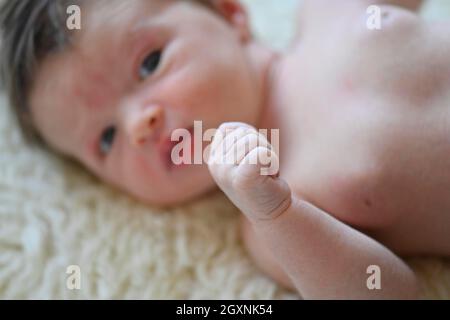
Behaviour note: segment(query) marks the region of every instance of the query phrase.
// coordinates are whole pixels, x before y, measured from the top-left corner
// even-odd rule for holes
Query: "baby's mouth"
[[[171,171],[174,167],[175,165],[172,160],[172,150],[178,143],[179,142],[174,142],[169,139],[168,139],[162,144],[161,151],[161,157],[162,163],[168,171]]]
[[[183,167],[189,165],[184,163],[177,165],[172,157],[172,152],[175,147],[181,144],[185,143],[183,139],[176,141],[172,141],[171,137],[167,137],[160,145],[160,153],[162,162],[168,171],[171,171],[179,167]],[[191,158],[193,162],[194,144],[194,128],[192,127],[187,129],[189,131],[191,138]],[[183,152],[187,146],[186,146],[179,152],[178,156],[182,158],[184,156]]]

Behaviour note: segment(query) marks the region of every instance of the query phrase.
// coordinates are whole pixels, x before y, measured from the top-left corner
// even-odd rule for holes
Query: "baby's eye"
[[[157,70],[161,60],[162,52],[161,50],[158,50],[151,53],[151,54],[146,57],[141,66],[139,72],[139,76],[141,80],[145,79]]]
[[[102,134],[99,145],[100,152],[104,155],[106,155],[111,151],[116,133],[116,128],[113,126],[111,126],[104,130]]]

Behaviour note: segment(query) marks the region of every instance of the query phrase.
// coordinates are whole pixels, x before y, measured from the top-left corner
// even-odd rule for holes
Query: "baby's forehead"
[[[109,1],[94,1],[88,8],[91,13],[88,18],[83,20],[82,29],[74,33],[71,43],[64,50],[49,55],[40,63],[32,91],[34,98],[34,104],[56,105],[56,109],[66,111],[61,104],[60,99],[65,99],[65,106],[83,105],[89,108],[95,108],[106,103],[100,103],[108,97],[112,99],[111,94],[113,87],[117,87],[116,82],[125,76],[119,66],[125,65],[130,58],[130,46],[129,30],[138,22],[134,18],[139,10],[129,9],[129,5],[124,5],[122,1],[112,0],[113,5],[108,5]],[[139,4],[147,1],[141,0],[133,0],[129,2]],[[48,97],[52,97],[52,101],[45,101]],[[97,6],[102,6],[100,11],[96,10]],[[115,21],[108,20],[111,16]],[[54,108],[41,108],[45,110]]]
[[[121,1],[117,0],[109,1],[103,0],[88,2],[87,8],[82,8],[82,26],[80,30],[76,30],[71,33],[72,41],[71,49],[75,49],[84,55],[103,54],[118,50],[117,46],[130,47],[132,41],[136,40],[135,38],[142,35],[138,32],[146,26],[156,25],[158,20],[162,19],[162,15],[158,14],[170,3],[176,3],[181,0],[133,0]]]
[[[147,19],[152,17],[162,9],[173,3],[178,2],[183,0],[129,0],[125,1],[121,0],[98,0],[96,1],[88,1],[85,6],[81,9],[82,16],[84,21],[83,25],[90,30],[94,30],[97,28],[113,28],[118,25],[129,22],[135,22],[140,19],[146,18]]]
[[[69,50],[65,52],[49,58],[42,63],[30,96],[30,103],[33,122],[37,129],[46,141],[56,149],[65,154],[78,154],[81,141],[86,139],[84,135],[87,131],[88,126],[97,123],[100,114],[118,98],[113,89],[112,77],[108,78],[104,73],[98,71],[96,64],[89,60],[82,60],[76,51]]]
[[[77,107],[81,97],[73,94],[78,90],[73,87],[74,80],[68,71],[68,68],[61,65],[57,59],[46,63],[41,68],[30,95],[30,108],[33,124],[46,141],[56,149],[67,154],[69,145],[73,144],[72,138],[73,129],[78,126],[78,121],[81,115]],[[60,142],[64,138],[64,145]]]

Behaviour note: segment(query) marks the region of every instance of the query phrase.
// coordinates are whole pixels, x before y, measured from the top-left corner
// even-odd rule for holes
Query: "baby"
[[[419,285],[414,273],[399,257],[415,255],[450,255],[450,23],[426,23],[416,15],[421,0],[304,0],[299,10],[297,36],[289,50],[280,53],[258,43],[251,35],[245,10],[237,0],[182,1],[178,0],[120,0],[75,1],[82,9],[82,30],[66,30],[66,11],[69,1],[35,0],[7,0],[0,9],[1,21],[4,30],[2,66],[6,87],[24,133],[63,155],[76,159],[99,177],[149,204],[170,205],[184,202],[204,194],[218,185],[243,213],[242,227],[245,244],[260,267],[279,282],[296,289],[305,298],[397,298],[419,298]],[[191,132],[195,121],[202,121],[203,128],[219,128],[209,149],[207,162],[200,165],[175,165],[172,156],[174,130],[181,128]],[[280,146],[278,154],[265,137],[255,129],[279,129]],[[268,152],[281,171],[262,176],[261,171],[266,165],[257,160]],[[370,27],[368,9],[379,18],[377,29]],[[205,149],[208,145],[202,143],[195,148]]]

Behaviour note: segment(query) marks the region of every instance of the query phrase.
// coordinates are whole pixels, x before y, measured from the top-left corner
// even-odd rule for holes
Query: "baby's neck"
[[[261,95],[261,99],[258,112],[260,116],[257,124],[256,125],[258,129],[279,129],[278,112],[278,107],[274,98],[275,80],[278,68],[280,58],[280,54],[273,49],[255,41],[253,41],[248,45],[247,49],[249,57],[255,71],[256,79],[258,88]]]

